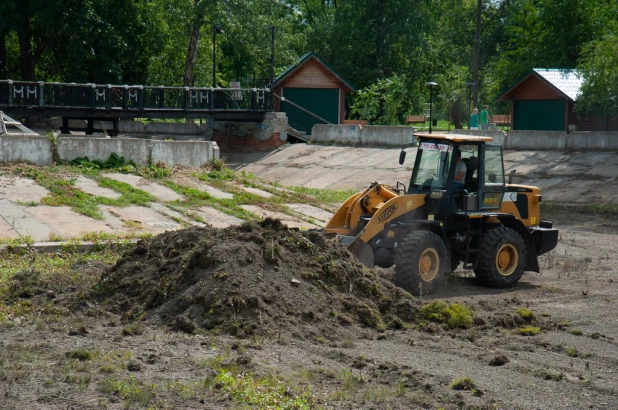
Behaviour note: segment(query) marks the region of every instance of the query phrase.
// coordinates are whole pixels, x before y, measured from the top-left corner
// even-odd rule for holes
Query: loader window
[[[445,190],[447,186],[450,162],[452,151],[452,146],[427,142],[422,142],[419,147],[417,158],[411,180],[410,187],[414,189],[427,191],[434,190]]]

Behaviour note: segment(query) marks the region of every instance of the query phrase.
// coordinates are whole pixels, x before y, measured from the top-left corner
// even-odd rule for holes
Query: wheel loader
[[[334,236],[354,254],[366,266],[395,267],[395,283],[415,295],[425,295],[436,291],[448,276],[462,263],[464,269],[474,270],[476,279],[479,284],[494,288],[507,288],[515,285],[525,271],[539,272],[538,256],[555,249],[558,241],[558,230],[553,228],[552,222],[540,220],[540,204],[542,197],[538,187],[512,184],[513,170],[505,182],[502,146],[491,144],[492,137],[449,134],[437,134],[417,133],[418,148],[410,181],[408,186],[398,181],[395,187],[375,182],[365,189],[346,200],[325,227],[326,234]],[[466,165],[465,176],[456,184],[455,175],[458,160]],[[406,151],[402,149],[398,163],[404,164]]]

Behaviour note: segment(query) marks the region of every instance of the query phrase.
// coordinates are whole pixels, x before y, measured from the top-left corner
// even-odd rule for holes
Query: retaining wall
[[[126,162],[133,161],[138,165],[142,166],[161,162],[171,166],[177,165],[198,167],[204,164],[220,158],[219,149],[215,142],[205,141],[160,141],[126,138],[96,138],[74,137],[59,137],[57,144],[58,155],[61,160],[70,161],[76,158],[87,157],[91,160],[99,160],[104,161],[108,159],[113,152],[124,158]]]
[[[329,143],[349,145],[401,146],[408,146],[414,142],[414,136],[415,128],[407,126],[367,126],[363,127],[358,125],[342,124],[317,124],[313,126],[310,141],[318,143]]]
[[[0,136],[0,162],[7,162],[11,163],[26,162],[39,166],[53,165],[53,144],[51,140],[46,137],[22,136],[5,136]]]
[[[486,136],[494,138],[492,144],[498,144],[504,146],[506,139],[506,135],[503,131],[497,130],[474,130],[460,129],[456,129],[448,133],[452,134],[456,134],[474,136]]]
[[[573,131],[567,135],[567,148],[574,149],[603,150],[611,150],[618,151],[618,132],[614,131],[608,131],[604,132],[596,131]]]
[[[558,150],[567,148],[567,133],[559,131],[520,131],[516,130],[508,133],[504,147],[507,149],[530,149],[534,150],[541,149],[553,149]]]

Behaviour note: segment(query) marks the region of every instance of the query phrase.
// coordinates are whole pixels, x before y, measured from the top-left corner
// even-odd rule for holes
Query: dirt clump
[[[149,319],[190,334],[198,328],[245,337],[254,334],[285,334],[312,339],[320,337],[331,338],[341,336],[359,326],[377,329],[399,329],[414,320],[419,304],[412,296],[382,277],[372,269],[365,268],[341,245],[317,231],[302,232],[288,229],[277,220],[267,219],[259,224],[249,223],[224,229],[194,227],[183,230],[165,233],[153,238],[141,241],[109,270],[104,272],[93,294],[106,308],[130,320],[147,315]]]

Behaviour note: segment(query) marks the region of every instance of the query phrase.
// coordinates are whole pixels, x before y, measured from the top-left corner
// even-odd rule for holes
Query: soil
[[[561,231],[558,249],[541,258],[542,273],[526,273],[516,287],[500,291],[476,286],[471,274],[457,270],[440,293],[419,300],[391,284],[392,270],[364,269],[346,250],[315,232],[291,231],[272,220],[225,229],[195,228],[163,234],[137,244],[112,267],[90,266],[101,274],[94,289],[54,289],[54,296],[26,271],[16,279],[26,291],[16,296],[40,307],[45,322],[20,322],[0,329],[0,409],[111,408],[245,408],[219,384],[207,384],[218,366],[257,378],[273,374],[291,384],[287,396],[299,395],[311,385],[310,407],[364,409],[455,408],[551,409],[618,408],[618,321],[617,315],[618,260],[613,242],[618,240],[618,221],[613,218],[559,212],[551,216]],[[421,316],[421,307],[436,301],[461,304],[473,310],[474,326],[462,330]],[[109,380],[140,380],[142,390],[152,393],[146,400],[101,387]],[[111,375],[105,365],[116,366]]]

